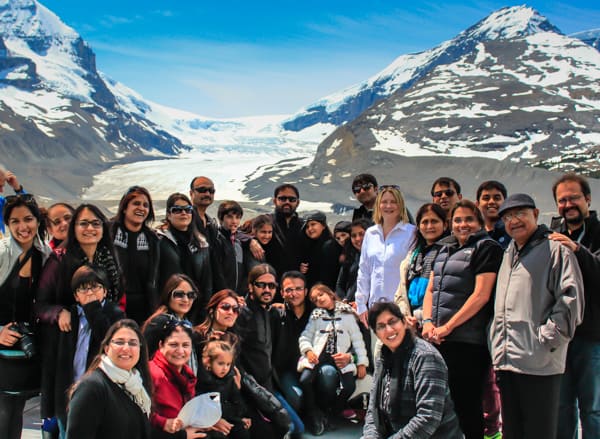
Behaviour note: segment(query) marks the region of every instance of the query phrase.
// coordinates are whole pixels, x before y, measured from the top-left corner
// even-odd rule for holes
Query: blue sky
[[[455,35],[501,7],[522,4],[522,2],[472,1],[413,1],[399,0],[379,1],[329,0],[277,1],[173,1],[105,0],[101,1],[61,0],[41,0],[41,2],[82,35],[96,52],[98,69],[153,101],[211,117],[232,117],[267,114],[290,114],[324,96],[366,79],[384,68],[399,55],[426,50]],[[573,0],[569,2],[533,1],[526,3],[540,12],[566,34],[600,27],[600,6],[597,2]]]

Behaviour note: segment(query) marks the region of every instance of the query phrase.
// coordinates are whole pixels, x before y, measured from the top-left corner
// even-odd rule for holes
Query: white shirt
[[[416,227],[411,224],[398,222],[384,239],[382,226],[378,224],[368,228],[365,234],[362,246],[358,273],[356,299],[358,314],[365,312],[374,303],[380,301],[393,301],[395,293],[400,282],[400,264],[407,255],[414,237]]]

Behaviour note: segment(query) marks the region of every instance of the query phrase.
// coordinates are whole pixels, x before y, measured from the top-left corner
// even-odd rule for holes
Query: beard
[[[582,212],[581,211],[578,206],[575,206],[571,207],[567,210],[563,211],[563,215],[562,215],[565,220],[566,223],[571,224],[579,224],[583,222],[584,221],[584,217]],[[567,218],[566,215],[567,211],[568,212],[572,210],[576,210],[579,214],[575,217],[571,218]]]

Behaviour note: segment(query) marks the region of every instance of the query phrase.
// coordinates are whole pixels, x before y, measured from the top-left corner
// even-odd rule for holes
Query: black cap
[[[501,218],[505,212],[511,209],[516,208],[536,208],[533,198],[526,194],[520,193],[509,195],[503,203],[498,212],[498,214]]]
[[[343,232],[350,233],[351,231],[351,222],[349,221],[339,221],[339,222],[335,224],[334,230],[334,234],[337,232]]]
[[[323,212],[319,211],[309,212],[306,216],[305,215],[303,229],[306,227],[309,221],[316,221],[324,225],[325,226],[327,226],[327,221],[326,216]]]

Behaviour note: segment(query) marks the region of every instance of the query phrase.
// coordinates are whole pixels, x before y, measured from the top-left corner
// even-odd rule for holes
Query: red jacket
[[[190,368],[185,364],[180,373],[168,363],[161,351],[157,351],[149,364],[149,368],[154,388],[152,410],[150,421],[153,426],[162,430],[167,419],[176,418],[184,404],[195,395],[195,390],[196,378]]]

